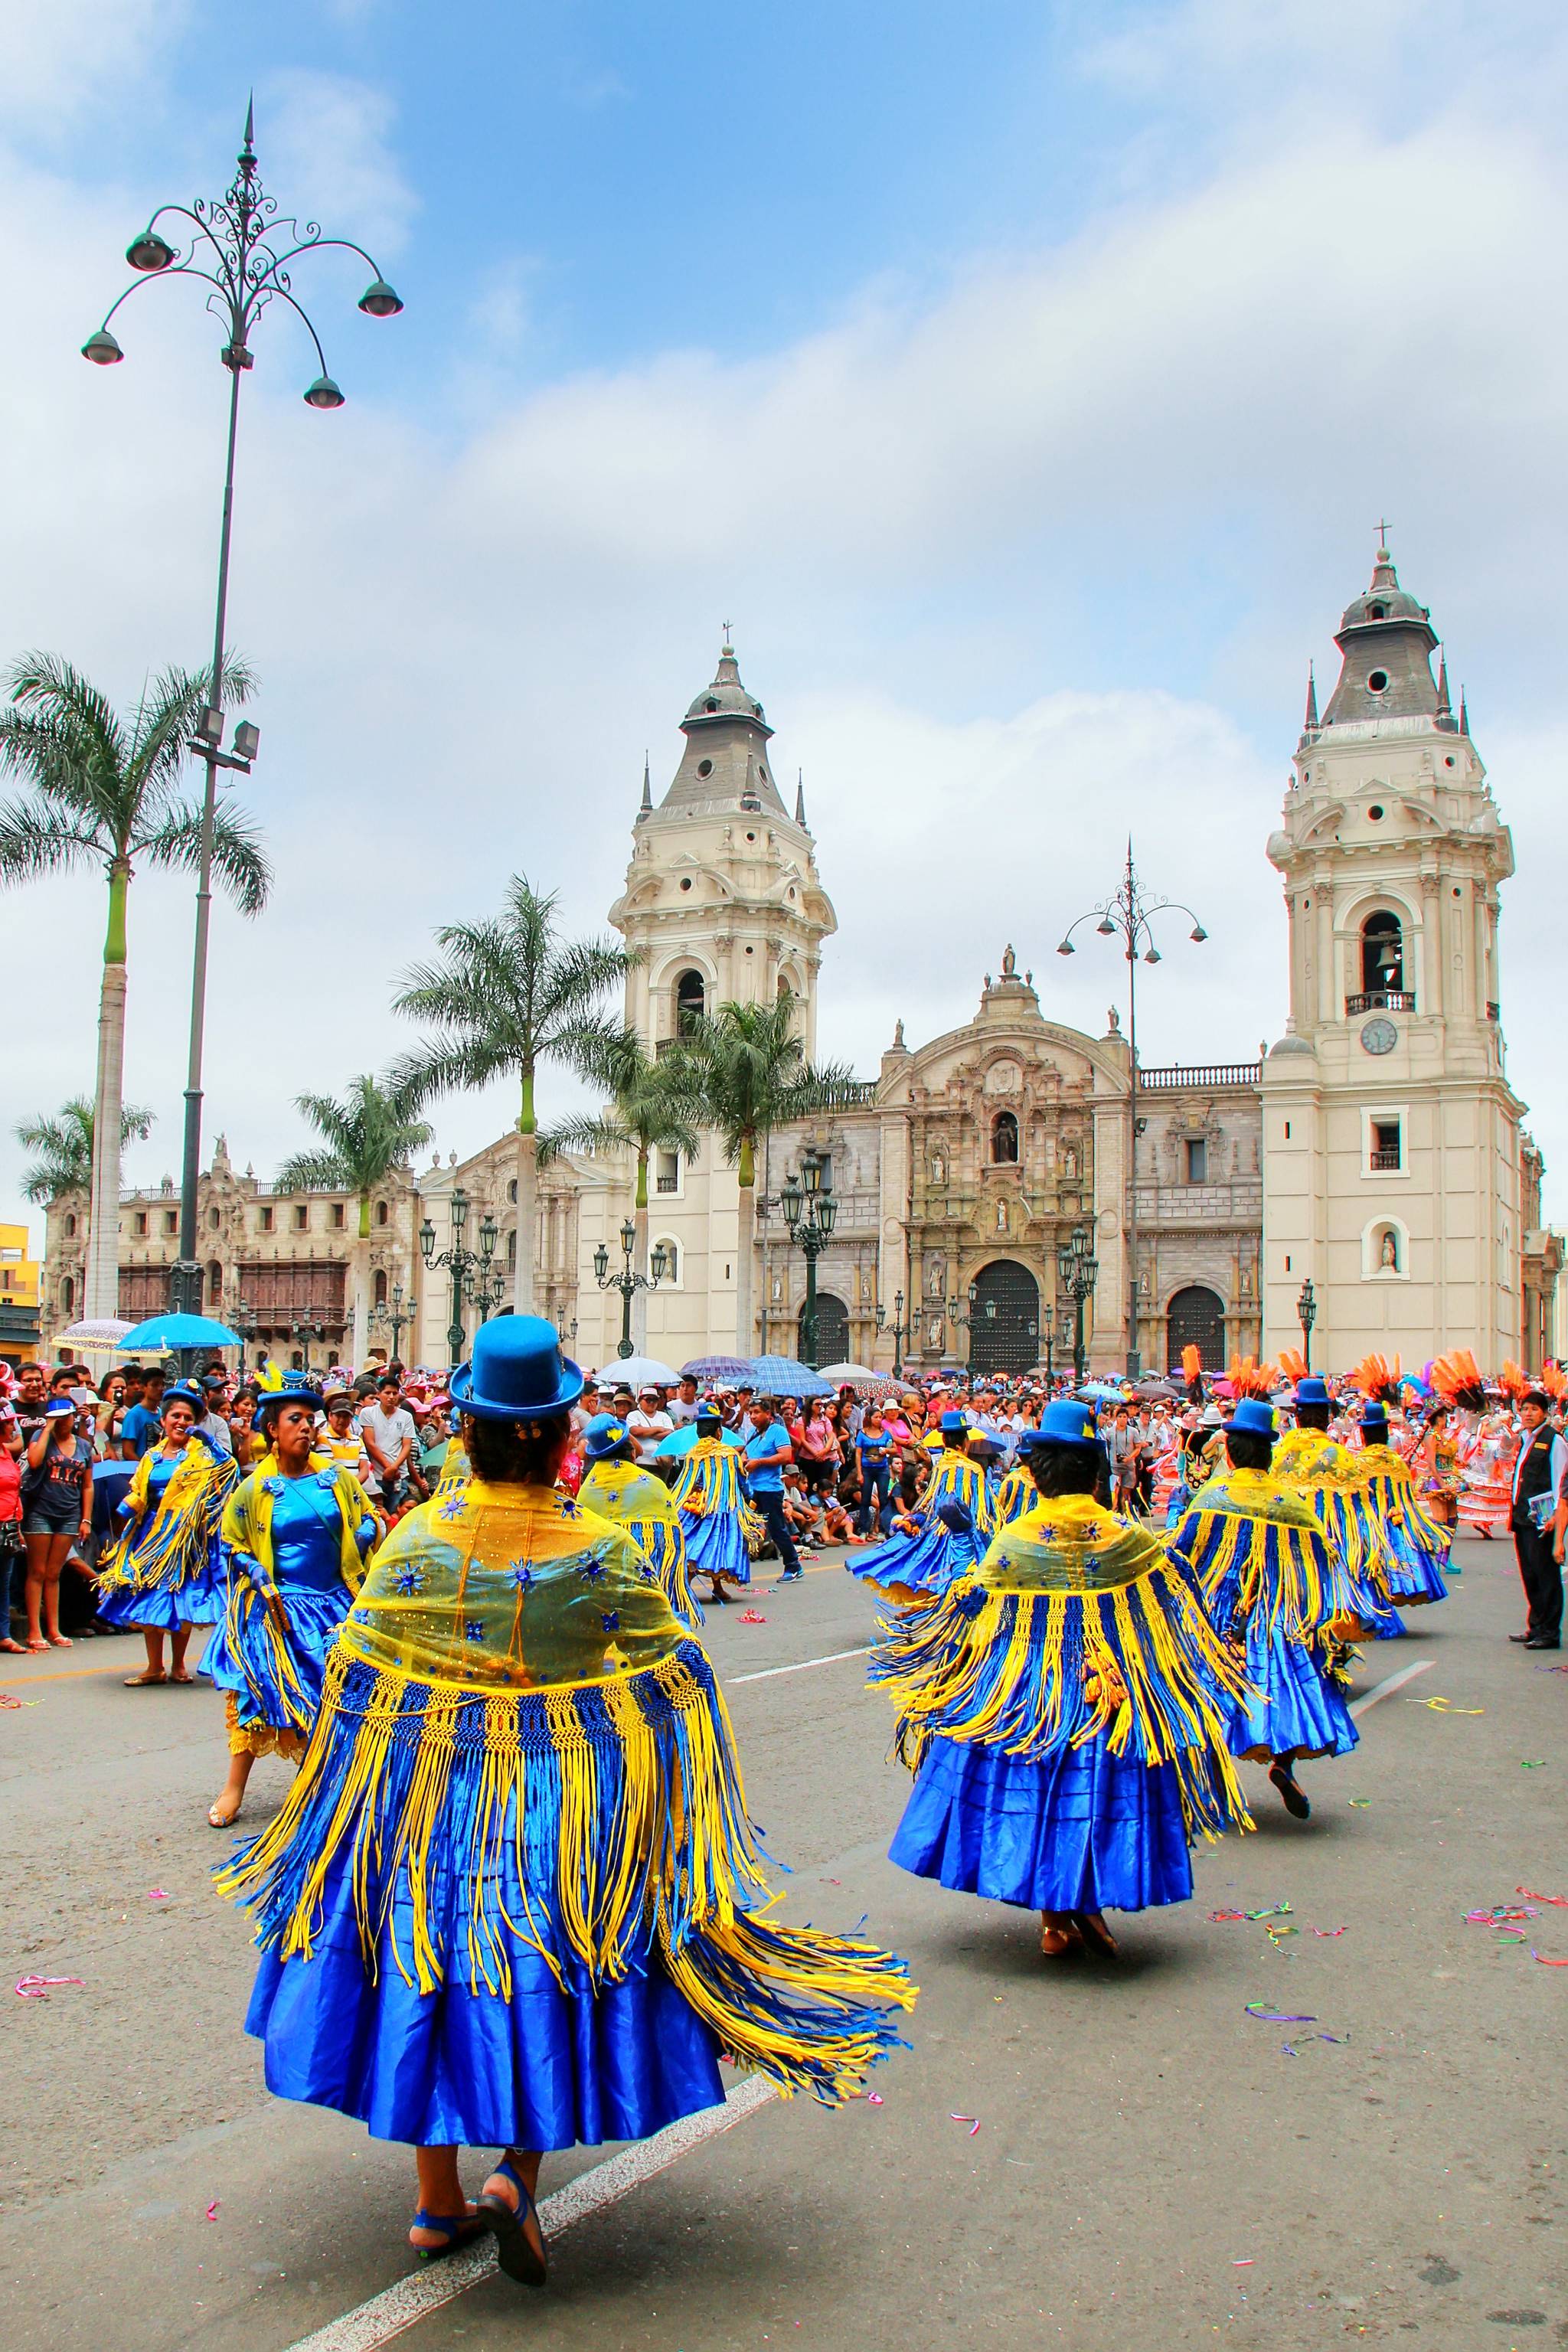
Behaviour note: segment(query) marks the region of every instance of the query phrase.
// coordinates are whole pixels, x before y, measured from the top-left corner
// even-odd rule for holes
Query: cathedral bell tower
[[[1485,1366],[1521,1353],[1521,1114],[1504,1071],[1498,940],[1500,886],[1514,870],[1511,839],[1496,809],[1461,700],[1458,718],[1427,610],[1401,587],[1386,544],[1379,544],[1370,587],[1346,608],[1337,635],[1342,673],[1320,719],[1312,679],[1280,827],[1267,850],[1284,880],[1289,941],[1289,1024],[1263,1065],[1265,1355],[1302,1344],[1297,1302],[1310,1277],[1317,1307],[1314,1368],[1345,1370],[1370,1349],[1401,1353],[1409,1370],[1455,1344],[1472,1348]]]

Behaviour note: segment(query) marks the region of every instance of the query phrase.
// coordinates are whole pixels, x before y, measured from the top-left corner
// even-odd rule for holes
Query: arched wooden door
[[[1192,1286],[1173,1295],[1168,1306],[1168,1359],[1170,1368],[1179,1367],[1184,1347],[1196,1344],[1204,1370],[1222,1373],[1226,1364],[1224,1303],[1216,1294],[1205,1286]]]
[[[1012,1260],[993,1261],[973,1280],[970,1303],[970,1360],[974,1373],[1012,1374],[1028,1371],[1039,1359],[1039,1285],[1026,1268]]]
[[[809,1360],[817,1365],[839,1363],[849,1360],[849,1319],[847,1307],[842,1299],[831,1293],[818,1292],[816,1302],[816,1342],[815,1353]],[[799,1360],[807,1361],[804,1307],[797,1325]]]

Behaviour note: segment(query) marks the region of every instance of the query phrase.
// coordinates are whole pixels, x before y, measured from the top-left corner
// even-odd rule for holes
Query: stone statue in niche
[[[1061,1173],[1065,1181],[1077,1181],[1079,1173],[1078,1150],[1071,1142],[1063,1145],[1061,1155]]]
[[[933,1185],[937,1187],[944,1186],[946,1182],[946,1163],[945,1157],[940,1150],[932,1154],[931,1164],[931,1181]]]
[[[1397,1237],[1392,1229],[1385,1229],[1382,1236],[1380,1246],[1380,1265],[1383,1270],[1399,1271]]]
[[[945,1296],[945,1266],[943,1259],[939,1255],[930,1261],[928,1267],[927,1284],[929,1297],[941,1301]]]
[[[996,1232],[1005,1234],[1008,1232],[1008,1211],[1005,1200],[999,1200],[996,1204]]]
[[[942,1343],[944,1325],[942,1318],[932,1318],[930,1327],[929,1346],[931,1350],[940,1352]]]
[[[782,1277],[775,1272],[772,1283],[772,1299],[776,1303],[781,1301],[783,1297],[783,1286]]]

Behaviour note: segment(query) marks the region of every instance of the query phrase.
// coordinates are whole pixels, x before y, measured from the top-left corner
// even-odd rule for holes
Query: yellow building
[[[0,1356],[16,1365],[38,1356],[39,1332],[40,1265],[30,1257],[30,1234],[26,1224],[0,1223]]]

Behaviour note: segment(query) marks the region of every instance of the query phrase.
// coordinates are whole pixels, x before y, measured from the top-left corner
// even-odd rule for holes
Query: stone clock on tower
[[[1515,870],[1510,835],[1497,813],[1461,698],[1457,717],[1428,611],[1401,586],[1386,544],[1379,543],[1370,586],[1346,608],[1337,636],[1342,673],[1321,718],[1312,683],[1280,829],[1269,838],[1268,856],[1284,878],[1289,929],[1290,1021],[1264,1063],[1264,1350],[1300,1345],[1296,1300],[1309,1276],[1318,1300],[1317,1360],[1346,1369],[1369,1349],[1402,1353],[1408,1369],[1451,1345],[1472,1347],[1485,1365],[1524,1354],[1523,1109],[1505,1077],[1499,954],[1500,886]]]

